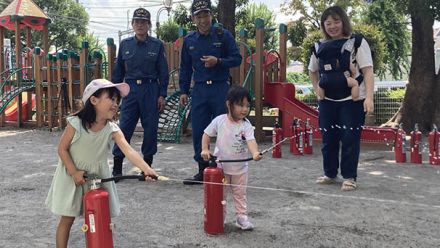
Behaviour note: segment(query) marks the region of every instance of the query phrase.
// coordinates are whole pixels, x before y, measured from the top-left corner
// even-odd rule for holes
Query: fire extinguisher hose
[[[130,175],[125,175],[112,177],[108,178],[100,179],[99,180],[101,183],[113,181],[117,180],[132,179],[136,179],[140,181],[145,181],[145,175],[141,173],[142,174]],[[159,177],[153,176],[148,176],[153,179],[153,180],[164,181],[168,180],[168,178],[164,176],[157,176]],[[84,178],[88,179],[89,177],[86,175],[84,175]],[[92,180],[98,178],[95,178],[91,177]]]

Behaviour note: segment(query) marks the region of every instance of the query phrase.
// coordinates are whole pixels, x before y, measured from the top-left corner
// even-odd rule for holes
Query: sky
[[[151,15],[153,30],[155,29],[158,12],[163,5],[163,0],[102,0],[98,1],[92,0],[78,0],[84,6],[90,17],[89,28],[105,45],[106,38],[110,37],[114,39],[116,45],[119,43],[118,31],[125,31],[131,28],[130,22],[134,10],[139,7],[144,7],[150,11]],[[277,23],[287,23],[290,18],[280,13],[280,7],[284,0],[257,0],[251,2],[260,3],[265,3],[268,7],[274,11]],[[159,19],[161,23],[168,18],[166,9],[159,12]],[[173,4],[180,3],[190,6],[192,0],[172,0]]]
[[[168,19],[167,11],[163,9],[158,13],[158,12],[163,5],[164,0],[102,0],[98,1],[94,0],[77,0],[83,5],[90,16],[89,28],[105,45],[107,37],[110,37],[114,39],[116,45],[119,44],[119,40],[118,31],[125,31],[131,28],[130,22],[134,10],[139,7],[144,7],[151,12],[153,31],[156,27],[157,13],[159,16],[159,21],[162,22]],[[291,20],[293,20],[293,16],[287,16],[280,12],[280,7],[286,0],[255,0],[249,2],[260,3],[264,3],[274,12],[276,19],[276,23],[287,23]],[[189,6],[193,0],[172,0],[173,4],[181,3]],[[436,21],[434,27],[440,27],[440,23]]]

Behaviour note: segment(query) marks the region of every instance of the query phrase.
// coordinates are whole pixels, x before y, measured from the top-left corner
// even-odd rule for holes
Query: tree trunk
[[[219,16],[218,18],[220,23],[222,23],[225,28],[231,32],[234,37],[235,37],[235,14],[236,0],[219,0],[218,9]]]
[[[412,57],[409,77],[409,81],[403,103],[402,116],[403,127],[407,131],[413,130],[415,123],[418,123],[422,132],[430,131],[434,118],[434,114],[439,112],[438,107],[438,94],[437,83],[438,79],[435,73],[434,50],[433,29],[434,18],[430,10],[426,0],[410,0],[410,4],[409,8],[411,17],[412,31]]]

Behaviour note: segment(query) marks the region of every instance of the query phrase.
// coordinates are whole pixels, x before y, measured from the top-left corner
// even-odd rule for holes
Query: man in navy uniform
[[[165,101],[169,79],[168,64],[165,56],[163,43],[159,40],[148,35],[151,25],[151,15],[145,8],[139,8],[134,11],[132,22],[132,26],[136,36],[122,40],[119,46],[117,60],[115,67],[112,73],[112,82],[117,83],[125,81],[130,87],[130,91],[129,95],[123,98],[120,111],[120,127],[124,135],[129,143],[139,119],[144,130],[141,150],[145,161],[151,166],[153,162],[153,156],[157,151],[157,133],[159,116],[159,112],[163,111],[166,103]],[[114,165],[112,174],[115,176],[122,175],[123,154],[116,144],[113,149],[114,161]]]
[[[228,81],[230,77],[229,69],[240,65],[242,60],[240,53],[234,38],[228,30],[218,27],[212,25],[211,1],[207,0],[194,0],[191,7],[192,19],[198,30],[190,33],[185,38],[182,47],[179,83],[182,94],[180,97],[180,104],[185,105],[188,103],[188,96],[192,77],[194,82],[194,86],[192,90],[191,119],[194,154],[194,158],[198,165],[198,173],[192,177],[184,180],[184,184],[189,185],[202,183],[203,179],[203,171],[209,164],[201,158],[201,140],[204,130],[215,116],[226,113],[226,109],[225,100],[229,85]]]

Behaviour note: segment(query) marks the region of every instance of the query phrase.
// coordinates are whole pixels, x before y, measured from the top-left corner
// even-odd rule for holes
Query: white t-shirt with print
[[[353,55],[350,62],[355,66],[358,71],[363,68],[371,66],[373,66],[373,62],[370,48],[367,41],[363,38],[362,39],[361,44],[357,50],[356,56],[354,59]],[[308,67],[309,71],[314,72],[319,71],[319,59],[312,53]],[[363,82],[359,87],[359,98],[361,99],[365,99],[366,95],[366,91],[365,82]],[[355,60],[358,62],[355,65],[353,62]],[[349,96],[348,99],[351,99],[351,96]],[[333,99],[328,99],[331,100]]]
[[[251,124],[248,120],[241,120],[238,122],[233,121],[228,118],[227,113],[216,117],[208,126],[204,131],[210,137],[216,137],[216,145],[213,156],[217,156],[219,160],[245,159],[251,156],[248,149],[247,141],[255,139],[253,126]],[[222,168],[225,174],[238,175],[247,172],[248,168],[248,162],[229,162],[227,163],[219,163],[219,167]]]

